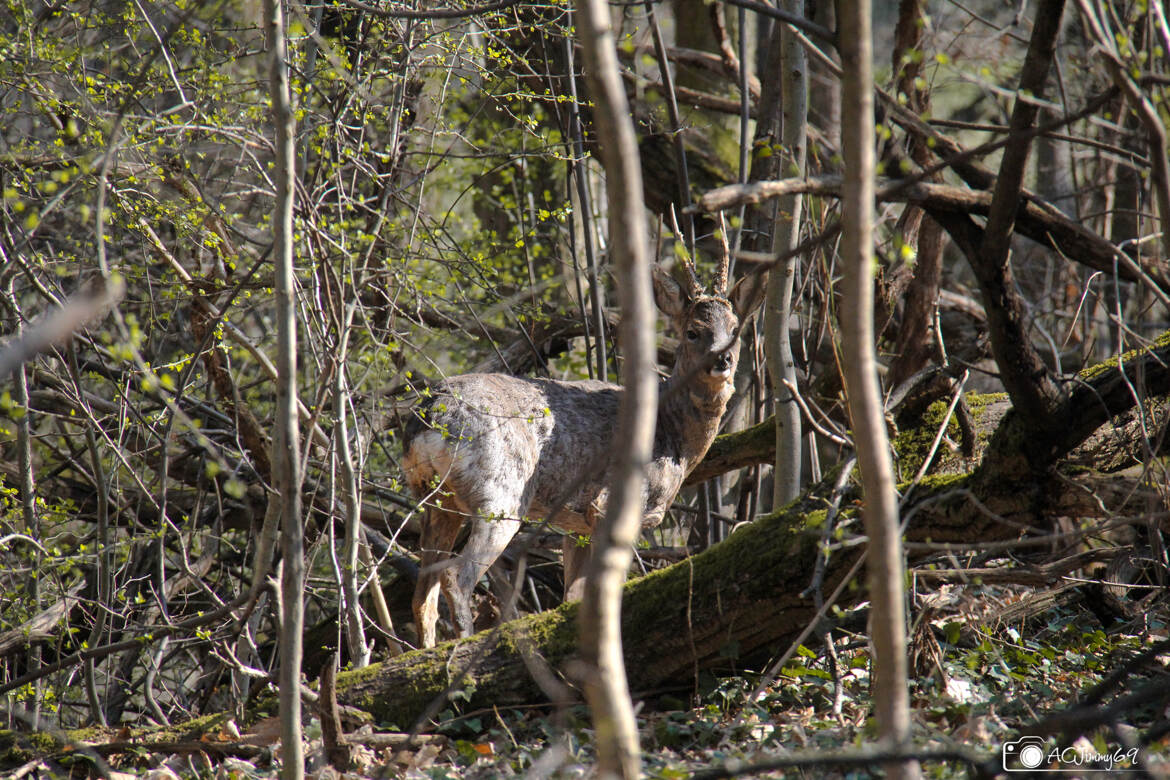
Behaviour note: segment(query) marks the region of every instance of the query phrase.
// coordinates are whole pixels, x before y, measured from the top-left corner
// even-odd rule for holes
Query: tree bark
[[[1084,226],[1071,220],[1054,207],[1033,196],[1022,202],[1016,216],[1015,231],[1044,246],[1052,248],[1070,260],[1110,275],[1117,273],[1122,281],[1145,281],[1163,296],[1170,287],[1170,280],[1157,268],[1143,269],[1106,239]],[[942,184],[909,180],[880,180],[876,198],[882,202],[904,202],[922,206],[927,212],[987,216],[993,198],[990,193]],[[811,194],[840,196],[842,180],[841,176],[818,176],[805,179],[786,179],[774,181],[756,181],[743,185],[729,185],[706,192],[697,202],[696,208],[712,211],[726,208],[738,203],[754,203],[769,198],[775,198],[793,189]]]
[[[1000,378],[1019,413],[1034,421],[1037,431],[1061,424],[1052,412],[1060,401],[1061,391],[1029,337],[1024,303],[1014,283],[1010,258],[1011,241],[1021,200],[1030,144],[1023,137],[1034,125],[1040,107],[1026,96],[1042,97],[1059,32],[1064,0],[1042,0],[1037,9],[1032,35],[1021,74],[1017,96],[1010,123],[1010,131],[1021,139],[1005,147],[978,255],[969,259],[981,289],[992,348],[1000,373]]]
[[[813,600],[799,595],[809,584],[821,538],[825,502],[819,496],[830,490],[836,474],[831,474],[801,502],[740,528],[725,541],[675,565],[627,583],[623,589],[622,630],[629,685],[633,691],[649,691],[692,681],[696,668],[734,673],[737,658],[790,643],[817,613]],[[547,702],[547,696],[531,676],[524,655],[536,653],[555,669],[566,670],[577,657],[577,602],[428,650],[411,652],[363,670],[341,674],[338,681],[339,702],[369,711],[377,720],[407,729],[434,698],[454,691],[452,702],[466,710]],[[1071,512],[1092,517],[1092,495],[1069,489],[1067,478],[1031,477],[1021,470],[1013,481],[981,469],[969,475],[943,479],[917,489],[903,511],[912,518],[905,533],[908,541],[967,545],[1016,538],[1021,526],[1042,526],[1054,517]],[[856,563],[859,547],[834,550],[827,563],[823,591],[831,594]],[[1139,361],[1146,368],[1170,364],[1170,344]],[[868,597],[865,589],[847,590],[849,602],[838,602],[842,608]],[[1097,386],[1120,384],[1115,371],[1107,370]],[[1157,383],[1163,393],[1170,389],[1170,376],[1162,375]],[[841,504],[849,507],[859,497],[853,492]],[[1101,443],[1108,446],[1117,433],[1111,430]],[[1086,409],[1097,402],[1087,393],[1083,403]]]
[[[902,297],[896,288],[886,294],[903,298],[902,317],[893,338],[895,345],[889,373],[889,386],[895,388],[927,366],[936,352],[935,318],[941,279],[945,234],[941,226],[917,207],[907,207],[900,220],[902,248],[913,253],[898,261],[906,264],[913,258],[912,276]],[[919,85],[925,58],[922,51],[926,29],[924,0],[900,0],[892,65],[896,74],[899,97],[905,97],[908,108],[924,116],[929,112],[930,92]],[[931,153],[923,139],[912,135],[908,140],[908,155],[922,168],[929,166]],[[941,183],[943,177],[937,173],[930,180]]]
[[[794,281],[800,257],[789,257],[769,275],[767,291],[764,346],[773,389],[773,410],[776,421],[776,441],[773,474],[773,511],[795,499],[800,493],[803,455],[801,414],[795,399],[784,383],[796,384],[796,374],[790,339],[790,322],[793,313],[792,300]],[[808,62],[804,49],[786,25],[778,24],[777,29],[781,49],[779,74],[769,74],[781,81],[781,138],[789,176],[804,176],[806,171],[808,92]],[[803,199],[798,192],[779,198],[774,227],[773,251],[784,254],[791,252],[799,244]],[[802,3],[785,0],[785,10],[800,15]]]
[[[718,436],[709,449],[704,459],[684,480],[684,485],[694,485],[737,469],[767,463],[774,459],[776,440],[777,442],[775,417],[771,417],[748,429]]]
[[[1167,133],[1161,114],[1154,101],[1143,92],[1130,74],[1135,63],[1125,61],[1117,50],[1114,36],[1107,33],[1102,19],[1098,19],[1091,6],[1084,0],[1077,0],[1082,22],[1104,55],[1105,63],[1115,83],[1128,97],[1147,134],[1152,189],[1157,203],[1161,226],[1161,241],[1164,254],[1170,256],[1170,168],[1170,157],[1167,153]]]
[[[370,661],[371,649],[365,634],[359,595],[359,575],[358,566],[359,548],[363,543],[361,531],[360,510],[361,504],[359,483],[349,436],[348,414],[351,401],[346,360],[349,333],[354,309],[347,306],[344,321],[339,328],[333,383],[334,444],[337,469],[335,479],[340,493],[345,522],[344,542],[339,574],[339,585],[343,595],[343,609],[345,621],[345,634],[352,665],[356,668],[366,667]]]

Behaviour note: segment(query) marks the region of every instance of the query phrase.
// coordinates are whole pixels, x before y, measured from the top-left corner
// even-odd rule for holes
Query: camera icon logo
[[[1002,747],[1002,764],[1005,771],[1019,771],[1034,770],[1040,767],[1044,763],[1047,753],[1045,749],[1045,742],[1041,737],[1033,736],[1023,736],[1016,740],[1004,743]]]

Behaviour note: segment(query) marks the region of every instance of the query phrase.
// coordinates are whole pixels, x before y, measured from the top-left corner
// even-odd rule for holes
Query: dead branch
[[[1106,239],[1084,226],[1071,220],[1041,198],[1027,198],[1016,215],[1015,231],[1041,245],[1055,250],[1070,260],[1111,275],[1117,262],[1117,273],[1122,280],[1130,282],[1143,281],[1160,290],[1170,291],[1170,280],[1159,269],[1140,269],[1133,260]],[[878,181],[877,200],[881,202],[904,202],[920,206],[932,213],[986,217],[989,213],[993,195],[988,192],[923,181],[883,179]],[[797,192],[814,195],[841,197],[841,176],[828,175],[803,179],[789,179],[729,185],[709,191],[699,198],[693,209],[713,212],[744,204],[751,204]]]
[[[1019,566],[981,567],[938,569],[928,568],[914,568],[910,573],[917,579],[934,583],[979,584],[1016,584],[1042,586],[1050,585],[1060,580],[1062,576],[1092,563],[1107,560],[1117,553],[1118,548],[1102,548],[1084,552],[1055,561],[1041,564]]]

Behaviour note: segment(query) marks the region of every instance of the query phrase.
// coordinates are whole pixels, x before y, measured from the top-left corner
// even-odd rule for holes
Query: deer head
[[[679,344],[675,357],[674,374],[705,387],[712,396],[731,388],[740,350],[740,333],[764,297],[765,287],[759,275],[751,274],[741,279],[729,294],[725,292],[727,276],[727,253],[715,272],[712,294],[707,294],[697,279],[692,262],[683,261],[688,279],[687,285],[680,284],[658,265],[652,267],[655,304],[668,317]]]

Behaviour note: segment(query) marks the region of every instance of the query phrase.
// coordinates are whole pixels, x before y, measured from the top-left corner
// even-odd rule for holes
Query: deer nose
[[[728,353],[724,352],[724,353],[717,355],[714,361],[712,369],[712,373],[723,374],[729,373],[732,367],[732,358]]]

